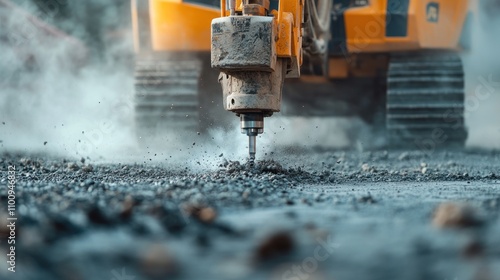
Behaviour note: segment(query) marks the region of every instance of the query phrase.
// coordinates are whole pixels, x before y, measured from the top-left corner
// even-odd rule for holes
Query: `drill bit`
[[[254,164],[256,152],[256,138],[259,134],[263,133],[264,125],[264,115],[261,113],[249,113],[247,114],[240,114],[241,132],[249,137],[249,143],[248,147],[249,151],[249,160],[250,166]]]
[[[249,159],[252,166],[255,160],[256,148],[256,136],[252,135],[249,135]]]

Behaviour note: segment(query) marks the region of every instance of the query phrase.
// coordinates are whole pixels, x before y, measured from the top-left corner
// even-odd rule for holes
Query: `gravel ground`
[[[299,279],[500,279],[500,153],[484,151],[438,151],[428,154],[418,151],[329,151],[284,149],[266,157],[254,167],[220,157],[218,166],[206,170],[190,169],[187,163],[174,166],[164,163],[133,164],[105,163],[87,159],[71,160],[41,155],[2,154],[0,161],[0,220],[7,225],[7,170],[9,165],[16,166],[17,231],[16,236],[16,274],[7,271],[7,244],[8,228],[0,226],[0,279]]]

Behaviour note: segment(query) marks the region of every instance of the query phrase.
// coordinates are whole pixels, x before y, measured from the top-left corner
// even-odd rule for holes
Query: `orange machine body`
[[[334,5],[332,24],[332,37],[329,47],[330,57],[328,78],[366,77],[375,76],[378,71],[386,70],[389,59],[388,54],[403,52],[434,51],[457,51],[461,49],[467,30],[466,26],[469,22],[477,4],[477,0],[365,0],[362,5]],[[337,3],[346,1],[333,1]]]
[[[457,49],[463,26],[468,13],[469,0],[415,0],[407,1],[407,7],[402,7],[406,1],[383,1],[372,0],[368,6],[349,9],[345,11],[345,17],[347,48],[349,52],[385,52],[405,50],[436,49]],[[391,27],[397,24],[406,24],[406,31],[399,34],[397,29],[390,35],[390,28],[398,29],[402,25]],[[406,23],[400,21],[398,17],[406,18]]]
[[[331,28],[331,39],[329,45],[329,67],[327,78],[346,78],[352,76],[372,77],[378,71],[387,67],[388,55],[397,52],[440,50],[456,51],[460,49],[465,26],[469,17],[477,4],[477,0],[333,0]],[[221,12],[228,15],[228,11],[220,8],[219,0],[132,0],[132,12],[135,48],[137,53],[152,52],[210,52],[210,28],[212,19],[221,16]],[[300,66],[302,61],[301,50],[302,39],[301,29],[297,22],[301,20],[303,1],[295,0],[287,0],[277,1],[271,0],[271,7],[275,9],[281,8],[281,16],[277,11],[272,12],[279,22],[278,39],[276,46],[278,57],[292,57]],[[237,7],[241,7],[241,0],[237,0]]]
[[[220,16],[220,11],[218,7],[197,4],[179,0],[132,0],[132,13],[135,49],[138,52],[146,51],[143,49],[149,47],[151,51],[181,51],[186,52],[193,51],[197,52],[202,51],[210,52],[210,28],[212,19]],[[151,42],[142,42],[142,40],[148,40]],[[141,36],[145,34],[148,36]]]

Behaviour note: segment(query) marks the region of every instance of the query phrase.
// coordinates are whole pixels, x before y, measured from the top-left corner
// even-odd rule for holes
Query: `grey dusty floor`
[[[18,223],[16,255],[17,273],[6,272],[6,227],[0,227],[0,279],[274,279],[500,279],[500,153],[481,151],[436,151],[431,154],[415,151],[375,151],[367,152],[343,151],[285,150],[266,156],[254,168],[219,157],[219,165],[209,170],[192,170],[181,164],[174,167],[166,163],[134,164],[100,163],[89,160],[72,160],[39,155],[2,154],[0,161],[0,220],[5,224],[6,206],[7,165],[17,165],[18,181],[16,189]],[[435,209],[444,202],[465,203],[473,210],[470,218],[474,223],[458,225],[454,228],[440,228],[432,224]]]

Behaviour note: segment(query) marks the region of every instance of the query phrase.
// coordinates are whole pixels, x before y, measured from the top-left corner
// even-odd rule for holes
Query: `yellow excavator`
[[[343,115],[358,115],[371,124],[383,123],[390,145],[404,145],[413,144],[422,149],[429,149],[444,145],[464,145],[467,135],[464,120],[464,76],[462,63],[458,52],[470,46],[470,34],[476,1],[460,0],[225,0],[216,3],[207,0],[132,0],[136,55],[136,121],[140,136],[178,128],[197,130],[199,126],[210,126],[220,119],[221,106],[239,116],[242,132],[249,136],[249,151],[251,160],[255,158],[255,139],[264,129],[264,118],[282,110],[282,91],[284,112],[294,115],[320,116]],[[220,100],[220,87],[213,86],[218,81],[222,86],[222,100]],[[218,101],[214,94],[219,93]]]

